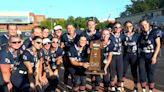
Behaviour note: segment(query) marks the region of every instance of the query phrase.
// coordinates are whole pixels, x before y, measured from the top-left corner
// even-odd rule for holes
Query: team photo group
[[[11,24],[7,25],[7,33],[0,36],[0,92],[56,92],[60,83],[64,83],[63,89],[67,88],[67,84],[71,86],[71,92],[98,92],[100,89],[100,84],[103,84],[103,92],[126,92],[125,83],[127,76],[128,68],[130,68],[130,76],[132,76],[133,86],[133,90],[130,92],[154,92],[155,82],[155,70],[157,65],[158,55],[162,45],[162,37],[163,33],[161,29],[156,26],[152,26],[149,21],[145,19],[141,19],[138,24],[138,28],[136,28],[132,21],[128,20],[123,24],[116,21],[112,26],[96,30],[96,23],[94,19],[88,19],[86,23],[87,28],[83,31],[77,31],[73,24],[66,24],[66,31],[63,31],[63,27],[60,25],[55,25],[52,31],[46,27],[37,26],[33,27],[29,38],[25,37],[18,32],[18,28],[16,24]],[[95,66],[99,64],[102,73],[98,73],[96,69],[91,71],[91,66]],[[87,78],[91,79],[90,83],[92,88],[89,90],[86,85],[88,83]],[[141,89],[138,88],[137,84],[141,84]],[[100,53],[96,53],[97,50]],[[93,63],[97,61],[97,59],[98,63]]]

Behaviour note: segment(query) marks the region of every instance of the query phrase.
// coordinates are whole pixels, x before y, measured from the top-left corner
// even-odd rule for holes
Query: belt
[[[19,70],[19,73],[22,74],[27,74],[27,71],[21,70]]]
[[[121,53],[119,52],[112,52],[113,55],[121,55]]]

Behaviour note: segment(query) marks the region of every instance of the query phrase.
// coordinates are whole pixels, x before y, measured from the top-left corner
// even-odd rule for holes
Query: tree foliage
[[[66,24],[75,24],[75,18],[73,16],[69,16],[67,20],[66,19]]]
[[[40,24],[40,26],[44,27],[48,27],[46,28],[51,29],[51,21],[49,20],[45,20],[47,21],[42,21]]]
[[[164,8],[164,0],[131,0],[132,4],[130,5],[126,5],[125,9],[126,7],[126,10],[120,14],[121,17],[128,16],[128,15],[138,13],[147,11],[155,9]]]
[[[93,17],[78,17],[74,18],[73,16],[69,16],[68,19],[64,20],[66,19],[62,19],[58,18],[59,19],[53,18],[47,18],[47,20],[40,23],[41,26],[45,26],[49,28],[49,29],[53,29],[54,23],[56,24],[60,24],[65,30],[66,25],[69,24],[73,24],[77,30],[86,29],[86,26],[87,20],[91,19],[96,21],[96,29],[100,29],[106,27],[108,24],[108,22],[102,22],[100,23],[98,19],[99,18]]]
[[[109,23],[107,22],[100,22],[102,23],[97,23],[96,28],[97,29],[101,29],[107,27]]]
[[[82,28],[86,28],[86,19],[81,17],[77,17],[76,19],[75,17],[75,27],[78,29]]]

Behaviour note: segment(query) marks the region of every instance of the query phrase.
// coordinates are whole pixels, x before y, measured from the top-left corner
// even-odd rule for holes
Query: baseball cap
[[[54,30],[62,30],[62,26],[60,25],[55,25],[54,28]]]
[[[49,38],[44,38],[43,40],[43,44],[50,43],[51,42]]]

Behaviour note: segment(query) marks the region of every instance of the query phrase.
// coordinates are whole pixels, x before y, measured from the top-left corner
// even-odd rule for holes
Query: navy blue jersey
[[[5,34],[3,35],[1,35],[0,38],[0,46],[4,46],[8,44],[8,42],[9,36]]]
[[[81,33],[81,34],[86,36],[87,38],[87,42],[88,40],[87,44],[89,44],[91,41],[98,40],[101,38],[101,33],[100,32],[96,30],[94,34],[93,35],[89,35],[88,30],[85,31]]]
[[[137,47],[139,40],[140,34],[135,32],[133,32],[129,37],[126,32],[125,34],[124,32],[123,44],[124,48],[124,52],[131,52],[136,53],[138,49],[138,45]]]
[[[11,71],[14,70],[16,70],[18,65],[21,63],[19,62],[20,56],[20,50],[16,50],[16,52],[14,52],[6,46],[6,47],[1,50],[0,51],[0,56],[1,56],[0,60],[0,64],[10,64],[11,66]]]
[[[109,53],[112,52],[113,52],[114,46],[114,44],[110,39],[107,44],[108,45],[103,46],[101,51],[103,51],[101,53],[103,54],[102,59],[102,60],[107,59]]]
[[[113,52],[114,46],[114,44],[110,39],[107,44],[101,48],[101,68],[103,69],[105,65],[105,64],[108,63],[103,61],[108,59],[108,57],[109,53],[112,52]]]
[[[19,65],[19,61],[20,51],[18,50],[15,52],[14,52],[10,49],[7,47],[6,47],[0,50],[0,56],[1,56],[0,60],[0,64],[6,64],[10,65],[10,70],[12,73],[15,69],[16,71],[17,66]],[[3,85],[4,83],[3,76],[2,78],[2,73],[0,70],[0,85]]]
[[[70,58],[74,58],[79,62],[86,62],[86,61],[88,58],[87,48],[85,46],[84,49],[80,52],[79,50],[77,46],[78,45],[75,45],[71,47],[69,52],[69,56]]]
[[[40,60],[40,56],[39,51],[38,51],[37,55],[34,55],[32,49],[33,48],[28,48],[30,49],[25,50],[21,56],[21,59],[19,69],[22,70],[27,71],[27,69],[23,62],[30,62],[32,66],[34,72],[36,69],[36,63],[37,65],[39,58]]]
[[[67,55],[67,51],[68,52],[70,47],[77,43],[78,37],[79,37],[78,34],[75,33],[74,37],[72,38],[67,34],[69,33],[66,33],[62,35],[61,38],[61,42],[63,42],[65,46],[64,48],[63,48]]]
[[[38,55],[41,55],[42,61],[43,59],[42,64],[42,70],[45,71],[47,70],[45,69],[47,69],[49,65],[50,57],[51,53],[50,55],[50,49],[46,50],[45,51],[42,47],[42,50],[41,48],[39,52],[42,53]]]
[[[20,50],[25,51],[27,49],[28,49],[32,47],[32,38],[31,37],[25,40],[20,48]],[[42,52],[40,52],[42,50],[39,50],[38,54],[39,53],[39,58],[42,57]]]
[[[63,50],[59,45],[56,50],[57,51],[54,51],[50,50],[50,63],[51,69],[56,69],[57,68],[56,63],[58,57],[63,55],[64,53],[63,54]]]
[[[156,47],[156,45],[155,41],[157,37],[161,37],[161,33],[160,30],[151,29],[147,32],[143,32],[141,35],[140,40],[140,46],[141,52],[148,53],[153,53]]]
[[[21,47],[22,52],[23,51],[26,50],[26,49],[31,47],[32,45],[32,38],[31,37],[27,39],[23,42],[23,43]]]
[[[110,38],[112,42],[113,40],[114,45],[113,52],[113,56],[115,53],[120,54],[122,53],[122,47],[123,39],[124,37],[122,33],[121,33],[119,37],[116,37],[114,33],[111,33],[111,37]]]
[[[109,41],[110,39],[113,43],[114,37],[113,33],[110,33]]]
[[[40,49],[40,53],[42,54],[40,54],[43,59],[43,64],[46,60],[47,62],[49,57],[50,60],[50,54],[51,56],[50,49],[46,51],[45,51],[42,49]]]
[[[49,34],[48,37],[51,41],[52,39],[54,36],[55,35]]]

